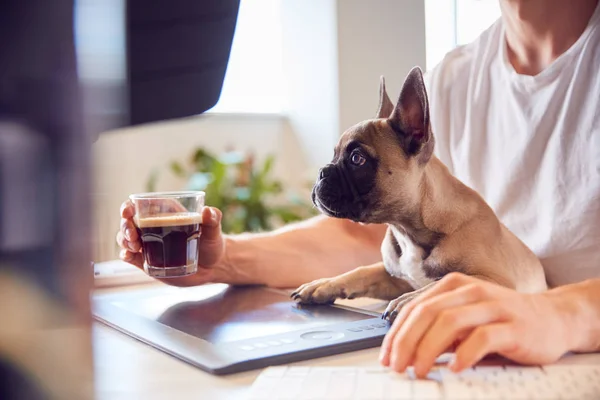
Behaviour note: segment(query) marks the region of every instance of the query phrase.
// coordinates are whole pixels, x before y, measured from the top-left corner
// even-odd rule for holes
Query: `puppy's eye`
[[[366,161],[365,157],[364,157],[360,154],[357,152],[356,152],[351,155],[351,160],[350,158],[351,163],[357,166],[362,166]]]

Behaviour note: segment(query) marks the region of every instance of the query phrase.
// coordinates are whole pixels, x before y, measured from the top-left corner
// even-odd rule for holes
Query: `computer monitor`
[[[228,62],[239,9],[239,0],[179,0],[174,2],[137,0],[77,0],[75,10],[78,60],[82,84],[86,98],[86,116],[95,134],[116,128],[197,115],[213,107],[219,99]]]

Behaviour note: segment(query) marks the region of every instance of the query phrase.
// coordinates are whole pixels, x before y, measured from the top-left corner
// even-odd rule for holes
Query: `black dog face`
[[[386,93],[383,78],[380,85],[380,101],[377,118],[359,123],[344,132],[335,149],[333,160],[320,170],[318,179],[313,188],[312,195],[313,202],[320,211],[331,217],[343,218],[365,223],[384,223],[416,215],[421,194],[421,179],[426,165],[433,154],[434,140],[429,123],[429,113],[427,97],[420,69],[414,68],[409,74],[403,86],[397,105],[394,107]]]
[[[336,147],[333,160],[319,171],[319,177],[312,191],[312,199],[315,206],[325,214],[333,217],[349,219],[358,222],[365,222],[365,214],[372,206],[376,200],[376,182],[378,166],[378,160],[376,156],[359,138],[367,131],[374,129],[368,123],[354,128],[353,134],[349,135],[352,139],[348,138],[347,143],[342,142]]]

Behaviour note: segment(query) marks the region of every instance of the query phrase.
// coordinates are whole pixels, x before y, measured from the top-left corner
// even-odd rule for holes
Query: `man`
[[[541,294],[525,295],[460,274],[451,274],[402,310],[386,337],[381,350],[381,363],[398,371],[414,364],[418,376],[425,376],[437,357],[454,345],[456,357],[450,366],[457,371],[472,365],[488,353],[498,353],[521,363],[549,363],[568,351],[600,351],[600,7],[597,0],[500,0],[502,17],[471,44],[451,51],[427,77],[433,129],[437,143],[437,154],[455,176],[480,193],[507,226],[532,249],[542,261],[551,290]],[[266,234],[225,237],[220,233],[220,211],[207,207],[200,254],[204,268],[194,276],[166,282],[175,285],[195,285],[210,281],[263,284],[280,287],[294,287],[317,278],[331,276],[380,260],[379,248],[386,228],[381,226],[363,226],[347,221],[319,217]],[[141,267],[140,243],[131,222],[132,208],[127,202],[122,209],[123,224],[117,240],[123,248],[121,259]]]

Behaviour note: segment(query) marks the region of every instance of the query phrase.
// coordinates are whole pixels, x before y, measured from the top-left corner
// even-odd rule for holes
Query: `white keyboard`
[[[403,375],[383,368],[326,367],[270,367],[263,371],[256,379],[250,390],[249,399],[256,400],[322,400],[387,400],[480,399],[539,399],[548,400],[559,399],[596,400],[600,399],[600,365],[554,365],[546,367],[497,367],[489,366],[477,367],[455,374],[444,368],[437,368],[430,373],[427,379],[416,379],[411,369]]]

